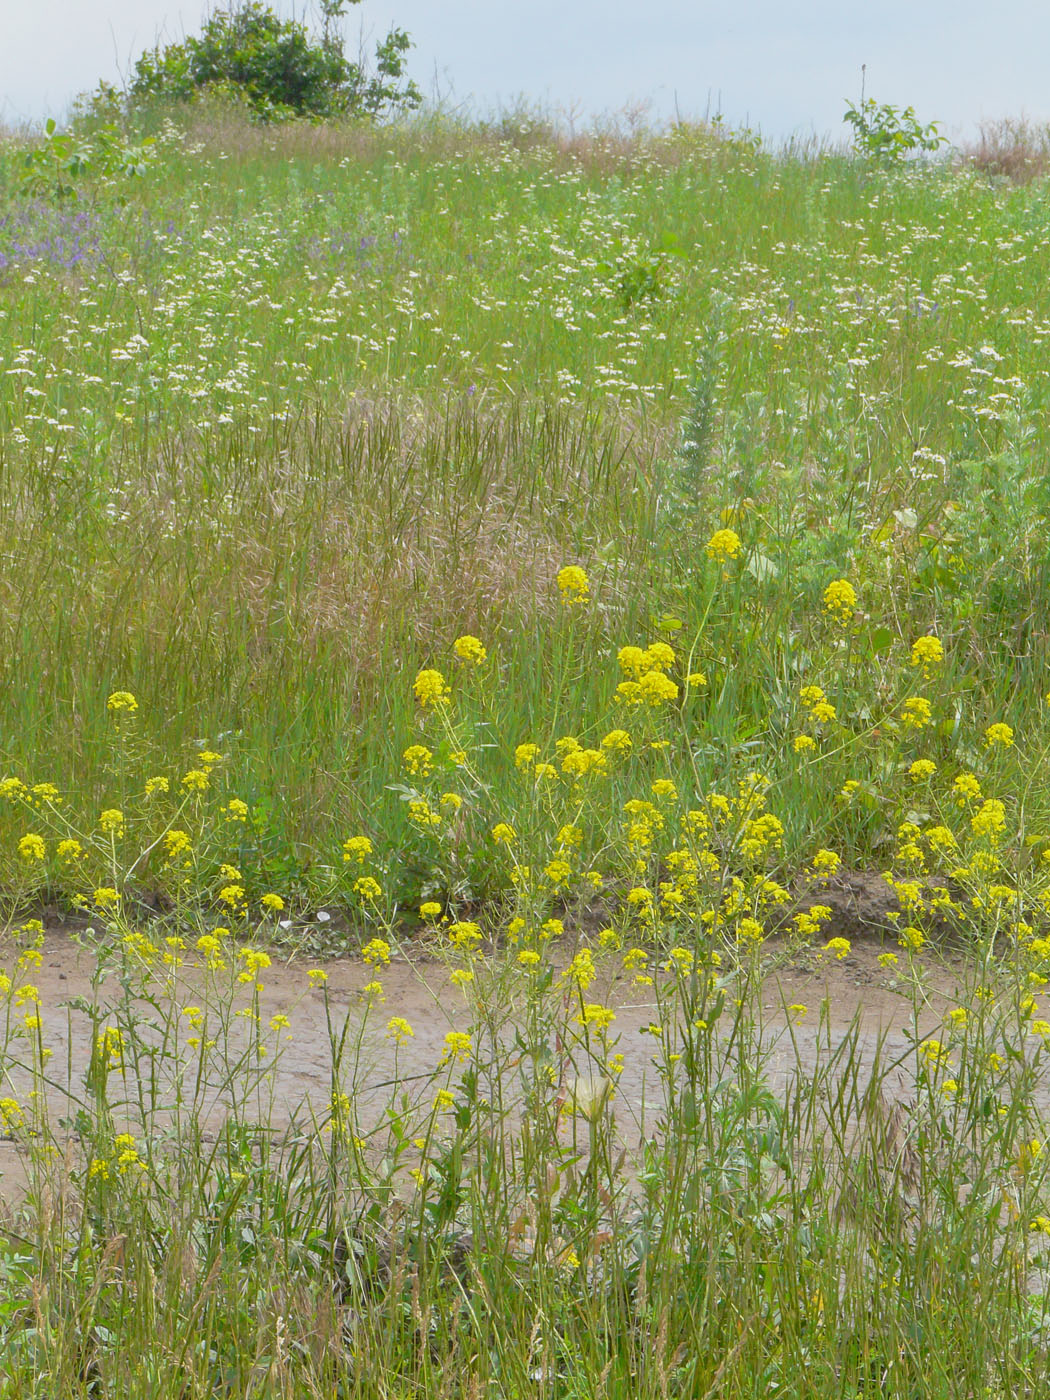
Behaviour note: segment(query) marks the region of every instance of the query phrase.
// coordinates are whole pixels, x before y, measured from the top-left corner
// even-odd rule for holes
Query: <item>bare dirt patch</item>
[[[361,988],[376,974],[358,957],[327,961],[325,990],[311,984],[305,962],[274,962],[266,971],[258,1009],[262,1024],[283,1013],[291,1024],[256,1090],[262,1119],[278,1130],[324,1119],[334,1091],[352,1092],[358,1122],[374,1127],[397,1087],[425,1083],[441,1060],[447,1031],[466,1028],[470,1019],[462,991],[449,981],[449,970],[436,960],[395,960],[381,972],[386,1000],[363,1020]],[[854,931],[851,953],[844,959],[807,954],[766,977],[758,1003],[770,1082],[782,1089],[827,1061],[846,1036],[854,1036],[861,1064],[902,1062],[894,1082],[901,1097],[910,1094],[909,1055],[918,1037],[935,1034],[964,976],[963,959],[931,958],[916,1019],[914,998],[902,980],[877,960],[894,942]],[[72,942],[65,931],[49,931],[42,948],[43,962],[32,975],[39,992],[44,1042],[49,1049],[47,1098],[53,1121],[73,1118],[80,1102],[96,1029],[87,1011],[97,967],[94,954]],[[615,961],[605,967],[589,994],[616,1008],[613,1030],[624,1065],[616,1090],[616,1125],[625,1146],[633,1149],[657,1127],[665,1106],[665,1086],[656,1069],[651,1025],[657,1012],[652,989],[636,985]],[[25,1183],[24,1146],[10,1136],[0,1140],[0,1196],[17,1197]],[[204,1117],[208,1134],[218,1133],[229,1110],[229,1088],[218,1077]],[[2,1067],[2,1092],[21,1096],[32,1086],[28,1072],[10,1053]],[[400,1047],[384,1033],[390,1016],[405,1017],[415,1033]],[[348,1027],[353,1050],[333,1072],[333,1041]],[[174,1101],[175,1080],[164,1081],[162,1066],[161,1091]],[[567,1080],[576,1073],[571,1058],[562,1069]],[[856,892],[842,898],[858,903]],[[504,1029],[512,1040],[512,1021]]]

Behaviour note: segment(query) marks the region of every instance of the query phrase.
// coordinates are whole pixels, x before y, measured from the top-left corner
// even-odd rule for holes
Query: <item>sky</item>
[[[363,38],[369,48],[394,24],[406,29],[414,40],[409,69],[427,95],[473,112],[487,113],[525,100],[583,125],[592,117],[643,106],[652,121],[722,114],[731,125],[755,127],[770,141],[813,135],[845,139],[842,118],[847,101],[859,99],[863,64],[867,96],[902,106],[912,105],[921,122],[936,120],[953,140],[971,136],[980,121],[1014,116],[1050,122],[1050,5],[1040,0],[822,0],[546,0],[364,0],[349,6],[344,27],[352,51]],[[63,115],[73,97],[104,79],[119,83],[143,48],[198,32],[206,6],[199,0],[0,0],[0,120],[9,125]],[[310,0],[272,0],[280,14],[311,18]]]

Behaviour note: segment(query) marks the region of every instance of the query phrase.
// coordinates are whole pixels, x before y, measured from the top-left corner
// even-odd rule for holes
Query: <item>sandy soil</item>
[[[962,974],[962,965],[942,960],[929,968],[928,1001],[917,1027],[913,1023],[912,1001],[877,962],[879,953],[895,945],[878,935],[854,933],[853,950],[844,961],[804,958],[766,979],[760,1000],[769,1079],[780,1089],[824,1063],[853,1028],[862,1058],[869,1067],[875,1057],[906,1062],[887,1081],[891,1092],[907,1095],[911,1085],[905,1065],[916,1034],[935,1034]],[[331,1034],[349,1020],[353,1040],[360,1020],[361,987],[375,974],[357,958],[327,961],[327,998],[305,978],[307,964],[275,963],[265,971],[260,1010],[264,1025],[277,1012],[289,1016],[288,1037],[256,1087],[261,1120],[282,1128],[315,1115],[323,1120],[333,1089]],[[355,1056],[344,1059],[339,1087],[354,1091],[355,1112],[361,1125],[375,1125],[397,1082],[409,1088],[426,1082],[443,1053],[445,1033],[467,1025],[464,999],[441,963],[395,961],[381,973],[387,1001],[370,1016]],[[44,1042],[50,1048],[48,1102],[53,1121],[75,1114],[95,1031],[80,998],[90,998],[95,958],[72,943],[65,931],[51,931],[45,939],[42,966],[31,974],[40,994]],[[634,987],[630,976],[609,967],[587,995],[616,1007],[612,1031],[625,1064],[616,1095],[617,1128],[629,1149],[655,1128],[664,1106],[664,1086],[654,1070],[654,1042],[647,1030],[655,1011],[651,989]],[[18,1141],[0,1137],[0,1198],[17,1196],[26,1180]],[[215,1083],[205,1120],[211,1133],[217,1132],[230,1108],[226,1088]],[[29,1088],[28,1076],[9,1054],[0,1091],[22,1097]],[[405,1017],[414,1028],[414,1037],[398,1049],[383,1031],[392,1015]],[[158,1075],[162,1095],[174,1095],[161,1064]],[[564,1079],[568,1086],[578,1070],[566,1060]],[[786,1010],[799,1002],[808,1008],[804,1017]],[[243,1020],[235,1026],[243,1044]]]

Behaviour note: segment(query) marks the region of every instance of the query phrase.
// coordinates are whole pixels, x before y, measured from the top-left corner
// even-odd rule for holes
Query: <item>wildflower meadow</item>
[[[1046,1396],[1050,1385],[1050,637],[1048,185],[948,150],[898,165],[816,145],[775,150],[718,122],[651,130],[608,124],[571,137],[536,115],[262,124],[220,101],[149,110],[108,165],[30,157],[57,137],[0,139],[0,906],[0,1386],[11,1397],[468,1397],[908,1400]]]

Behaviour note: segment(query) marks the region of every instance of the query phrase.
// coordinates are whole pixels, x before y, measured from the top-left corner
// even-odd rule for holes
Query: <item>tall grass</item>
[[[216,114],[188,129],[157,118],[157,165],[134,187],[86,183],[76,203],[17,194],[17,142],[0,152],[8,215],[0,227],[0,888],[7,931],[0,960],[0,1128],[26,1179],[0,1221],[0,1375],[10,1396],[705,1397],[1040,1397],[1047,1389],[1045,1070],[1050,1028],[1039,1007],[1050,971],[1045,373],[1045,189],[940,166],[886,173],[820,150],[765,154],[752,138],[711,127],[565,137],[527,123],[265,130]],[[847,918],[857,865],[881,874],[880,946],[865,974],[897,1010],[882,1035],[832,1006],[821,975],[856,954]],[[70,911],[88,980],[51,1001],[40,991],[44,900]],[[448,1034],[425,1047],[396,998],[393,959],[415,967]],[[323,944],[362,953],[351,986],[301,964]],[[777,978],[790,960],[814,973],[814,1005],[788,1004]],[[294,1038],[322,1027],[299,1063]]]
[[[1040,185],[995,188],[946,167],[884,176],[833,154],[771,156],[714,129],[517,143],[446,122],[395,130],[253,130],[224,120],[191,136],[164,125],[155,171],[121,194],[88,186],[76,206],[14,201],[3,231],[2,513],[3,679],[9,705],[0,744],[9,770],[103,802],[107,777],[99,766],[106,694],[127,687],[143,698],[142,731],[166,760],[199,739],[231,750],[231,773],[301,878],[336,836],[376,806],[378,777],[408,720],[389,678],[435,659],[464,630],[499,645],[501,723],[522,735],[551,729],[566,681],[592,709],[604,692],[588,656],[561,661],[568,641],[549,582],[563,563],[581,563],[596,581],[595,645],[648,640],[664,615],[719,678],[704,740],[713,754],[741,751],[773,764],[783,748],[776,701],[795,672],[832,662],[818,619],[821,587],[843,573],[862,585],[863,638],[879,668],[931,625],[957,642],[964,709],[1011,717],[1041,745],[1046,636],[1038,621],[1046,583],[1042,338],[1036,289],[1045,274]],[[730,602],[710,610],[711,570],[697,549],[729,508],[743,521],[751,569]],[[704,448],[682,448],[691,387],[705,382]],[[840,775],[808,782],[814,825]]]

